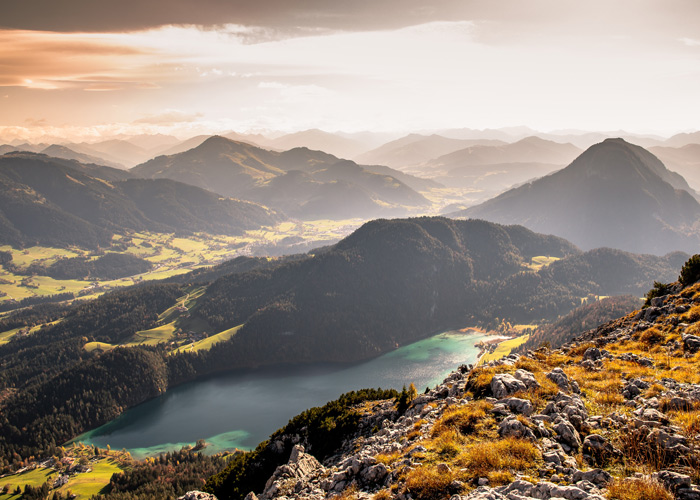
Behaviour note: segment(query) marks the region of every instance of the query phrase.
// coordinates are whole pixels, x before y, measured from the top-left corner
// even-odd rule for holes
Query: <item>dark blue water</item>
[[[168,391],[165,395],[129,410],[112,422],[80,436],[75,440],[103,447],[109,444],[113,450],[125,448],[137,459],[193,444],[199,439],[205,439],[209,445],[206,449],[208,453],[235,449],[251,449],[288,422],[290,418],[310,407],[319,406],[338,397],[342,393],[363,388],[378,387],[399,389],[413,382],[419,391],[440,383],[448,373],[460,365],[477,361],[478,349],[473,345],[487,335],[472,332],[466,333],[451,331],[408,345],[369,361],[350,366],[320,366],[227,374],[181,386]]]

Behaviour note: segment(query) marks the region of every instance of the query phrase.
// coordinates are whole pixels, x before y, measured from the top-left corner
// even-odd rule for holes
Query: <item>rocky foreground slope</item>
[[[570,500],[602,499],[697,499],[700,493],[700,352],[700,283],[683,288],[679,283],[665,290],[673,293],[653,299],[651,306],[589,332],[557,350],[539,349],[474,368],[465,366],[454,372],[440,385],[414,398],[402,415],[392,400],[365,403],[356,410],[363,414],[357,432],[345,441],[340,451],[320,464],[302,435],[280,435],[267,446],[285,450],[285,440],[295,444],[287,464],[278,467],[262,489],[246,496],[247,500],[340,498],[420,500],[455,499],[513,500],[563,498]]]

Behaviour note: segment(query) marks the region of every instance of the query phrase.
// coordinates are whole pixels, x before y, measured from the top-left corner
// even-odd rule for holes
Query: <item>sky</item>
[[[544,132],[566,129],[608,131],[619,130],[666,135],[700,129],[700,2],[693,0],[425,0],[60,0],[0,0],[0,141],[51,137],[94,140],[119,134],[166,133],[186,137],[202,133],[279,131],[290,132],[314,128],[330,131],[419,131],[452,128],[495,128],[525,125]]]

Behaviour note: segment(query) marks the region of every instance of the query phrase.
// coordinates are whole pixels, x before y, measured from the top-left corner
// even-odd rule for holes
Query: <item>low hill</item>
[[[197,186],[228,196],[254,201],[302,218],[320,218],[375,217],[381,215],[400,215],[406,213],[406,207],[426,206],[429,201],[381,167],[376,173],[371,167],[364,167],[321,151],[314,151],[307,148],[297,148],[283,152],[270,151],[215,135],[195,148],[180,154],[159,157],[133,168],[132,172],[139,177],[154,178],[167,178]],[[415,185],[427,185],[417,179],[404,176]]]
[[[482,218],[496,222],[521,224],[536,231],[560,235],[585,249],[608,246],[634,252],[662,254],[677,250],[693,252],[700,242],[698,223],[700,216],[700,205],[688,191],[677,189],[669,182],[676,178],[656,157],[641,147],[632,145],[621,139],[609,139],[588,149],[566,168],[545,177],[506,192],[491,200],[458,213],[453,216]]]
[[[217,195],[195,187],[167,180],[121,180],[131,175],[122,171],[121,179],[107,180],[89,175],[96,172],[106,178],[115,169],[86,165],[41,155],[15,153],[0,157],[0,224],[4,229],[0,235],[3,243],[21,247],[38,243],[56,246],[74,245],[89,248],[109,246],[112,234],[126,230],[151,230],[161,232],[209,232],[223,234],[239,234],[244,230],[272,224],[281,219],[279,215],[252,203],[229,199],[222,199]]]

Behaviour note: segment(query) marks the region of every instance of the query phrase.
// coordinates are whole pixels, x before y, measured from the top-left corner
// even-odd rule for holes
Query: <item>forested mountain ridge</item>
[[[146,230],[181,233],[206,232],[221,234],[239,234],[247,229],[256,229],[263,225],[271,225],[282,219],[281,215],[253,203],[227,199],[199,188],[165,179],[158,180],[130,179],[130,174],[107,167],[92,166],[31,153],[12,153],[0,157],[0,242],[18,247],[29,246],[38,243],[63,247],[73,245],[85,248],[108,247],[113,233],[128,230]]]

